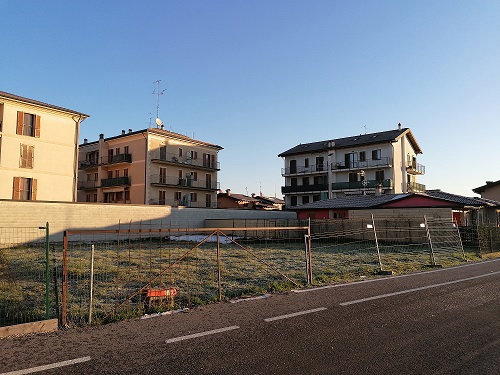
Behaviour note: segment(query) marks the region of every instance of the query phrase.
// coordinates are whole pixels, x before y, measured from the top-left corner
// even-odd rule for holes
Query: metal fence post
[[[424,216],[424,220],[427,236],[429,243],[430,247],[430,251],[431,265],[434,266],[436,265],[435,260],[434,251],[431,237],[427,219],[425,214]]]
[[[378,271],[383,271],[382,269],[382,265],[380,252],[377,234],[375,225],[374,216],[375,215],[371,214],[372,224],[373,231],[374,235],[377,253],[378,261],[380,270]]]
[[[61,325],[66,328],[67,325],[67,292],[68,270],[67,258],[68,246],[68,232],[64,230],[63,239],[63,258],[62,289],[61,313]]]
[[[46,222],[45,231],[45,286],[45,319],[50,319],[50,300],[49,296],[50,288],[50,284],[49,261],[49,224],[50,223]]]
[[[217,240],[217,268],[218,272],[217,276],[218,280],[217,279],[218,285],[218,300],[222,302],[222,297],[221,278],[221,262],[220,243],[220,232],[218,229],[216,234]]]

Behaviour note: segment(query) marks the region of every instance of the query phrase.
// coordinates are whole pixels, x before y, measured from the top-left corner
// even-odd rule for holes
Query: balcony
[[[286,186],[282,186],[281,190],[283,194],[294,193],[303,193],[307,192],[324,191],[328,191],[328,184],[314,184],[310,185],[304,185]]]
[[[84,160],[80,162],[79,163],[79,169],[84,169],[95,168],[99,165],[100,165],[99,161],[96,159],[92,159],[90,160]]]
[[[350,182],[340,182],[332,183],[332,191],[356,190],[371,189],[376,189],[379,185],[384,189],[391,189],[393,186],[393,181],[390,179],[385,179],[383,180],[370,180]],[[362,183],[365,182],[365,184]]]
[[[128,153],[123,153],[121,154],[114,155],[103,157],[102,160],[102,164],[105,165],[121,163],[131,163],[132,161],[132,155]]]
[[[213,160],[208,160],[201,158],[192,158],[188,155],[180,156],[176,154],[172,153],[168,153],[164,152],[160,149],[151,152],[151,161],[156,163],[180,165],[198,168],[208,170],[220,170],[220,163]]]
[[[306,166],[299,166],[292,168],[288,167],[286,168],[282,168],[281,172],[282,176],[298,175],[313,174],[319,174],[326,173],[328,170],[328,163],[321,163],[323,164],[318,164],[305,167]]]
[[[121,186],[125,185],[126,186],[130,186],[130,177],[126,176],[127,177],[119,177],[113,178],[101,179],[101,187],[106,187]]]
[[[156,186],[163,186],[183,188],[197,189],[202,190],[219,190],[220,184],[219,182],[210,181],[206,180],[194,180],[191,178],[182,178],[171,176],[166,176],[154,174],[150,176],[150,181],[151,185]]]
[[[78,181],[78,190],[81,190],[94,189],[98,188],[100,185],[98,180],[93,180],[89,181]]]
[[[426,190],[426,186],[422,184],[414,182],[411,182],[407,184],[407,188],[408,192],[425,192]]]
[[[407,161],[406,165],[406,169],[409,174],[417,175],[421,175],[425,174],[425,166],[422,165],[417,163],[414,161]]]
[[[387,167],[392,167],[393,163],[393,159],[390,157],[383,157],[379,159],[369,159],[362,161],[356,161],[346,164],[345,161],[341,162],[333,163],[331,167],[333,172],[337,172],[345,170],[362,169],[374,168]]]

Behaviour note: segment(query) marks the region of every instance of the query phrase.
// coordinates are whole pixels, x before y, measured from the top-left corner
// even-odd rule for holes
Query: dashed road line
[[[1,375],[21,375],[33,373],[62,367],[68,366],[79,363],[90,361],[91,357],[83,357],[65,361],[54,363],[46,365],[34,367],[22,370],[13,371],[0,374]]]
[[[239,329],[239,326],[229,326],[227,327],[201,332],[189,335],[181,336],[173,338],[166,340],[166,343],[172,343],[181,341],[200,337],[215,334],[224,332],[232,330]]]
[[[327,309],[325,307],[321,307],[319,308],[318,308],[307,310],[297,312],[289,314],[273,317],[264,319],[265,322],[270,322],[278,320],[285,319],[298,316],[317,312],[322,311]]]
[[[454,284],[481,278],[494,275],[500,273],[500,271],[495,272],[490,272],[490,273],[462,279],[441,283],[428,285],[422,287],[409,289],[396,292],[379,295],[374,296],[340,303],[341,306],[346,306],[365,302],[383,298],[404,294],[410,293],[423,290]]]

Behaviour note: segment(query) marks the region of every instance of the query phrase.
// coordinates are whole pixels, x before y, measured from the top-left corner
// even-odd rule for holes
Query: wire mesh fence
[[[55,294],[51,293],[57,285],[53,274],[53,270],[49,268],[48,223],[46,227],[0,228],[0,326],[6,326],[41,320],[56,316],[56,305]]]
[[[376,219],[372,216],[367,218],[333,221],[329,220],[313,222],[311,226],[311,238],[313,278],[316,283],[348,280],[366,276],[374,273],[404,273],[423,269],[429,266],[450,266],[461,262],[472,255],[465,252],[462,245],[459,230],[451,221],[443,219],[429,219],[425,217],[401,219]]]
[[[291,227],[247,228],[190,228],[127,229],[108,231],[66,231],[65,236],[63,267],[62,323],[69,326],[100,322],[196,305],[218,300],[256,294],[305,284],[307,280],[304,237],[308,232],[308,227]]]

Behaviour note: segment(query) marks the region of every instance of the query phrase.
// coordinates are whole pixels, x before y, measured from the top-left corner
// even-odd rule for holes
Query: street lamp
[[[366,171],[362,170],[359,172],[360,178],[361,176],[362,182],[361,180],[363,187],[363,195],[366,195],[366,191],[367,181],[365,179],[365,172]]]

